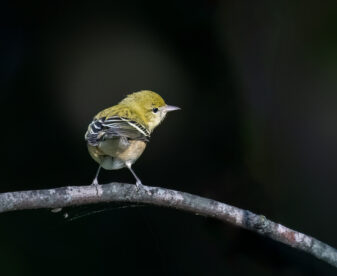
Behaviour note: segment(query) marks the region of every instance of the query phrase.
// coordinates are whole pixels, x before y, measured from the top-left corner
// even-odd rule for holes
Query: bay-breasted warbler
[[[144,90],[129,95],[116,105],[103,110],[97,114],[89,125],[85,137],[90,155],[99,165],[95,178],[92,184],[98,186],[98,177],[101,167],[107,170],[115,170],[127,167],[135,177],[137,186],[142,186],[142,183],[131,167],[143,152],[152,132],[162,121],[168,112],[181,109],[180,108],[166,104],[160,95],[152,91]]]

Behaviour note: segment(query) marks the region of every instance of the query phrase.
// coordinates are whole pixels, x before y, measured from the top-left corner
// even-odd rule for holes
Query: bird
[[[94,117],[85,134],[85,138],[90,156],[99,164],[99,166],[94,179],[91,185],[99,185],[98,178],[101,168],[108,170],[116,170],[124,168],[129,169],[136,181],[136,186],[139,188],[144,187],[141,181],[132,168],[132,166],[145,150],[147,144],[150,140],[150,136],[153,131],[164,119],[167,113],[176,110],[180,110],[178,106],[167,105],[161,96],[155,92],[148,90],[142,90],[128,95],[116,105],[112,106],[101,111]]]

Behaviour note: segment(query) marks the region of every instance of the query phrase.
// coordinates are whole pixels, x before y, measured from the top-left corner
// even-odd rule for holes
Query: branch
[[[314,238],[288,228],[282,225],[269,220],[264,216],[255,214],[247,210],[245,210],[209,199],[186,193],[157,187],[150,187],[146,186],[142,190],[131,184],[114,183],[96,186],[72,186],[46,190],[36,190],[4,193],[0,194],[0,213],[18,210],[45,208],[57,208],[80,205],[109,202],[118,202],[145,203],[158,206],[169,207],[215,218],[258,233],[262,235],[283,243],[306,252],[336,267],[337,267],[337,250],[322,242]]]

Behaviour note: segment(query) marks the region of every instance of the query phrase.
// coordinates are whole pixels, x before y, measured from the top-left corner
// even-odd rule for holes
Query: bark
[[[44,190],[36,190],[4,193],[0,194],[0,213],[27,209],[52,208],[61,208],[71,206],[109,202],[117,202],[140,203],[173,208],[218,219],[252,231],[306,252],[336,267],[337,267],[337,250],[330,246],[314,238],[286,227],[280,224],[274,222],[261,215],[210,199],[182,192],[156,187],[150,187],[146,186],[139,188],[132,184],[114,183],[102,185],[73,186]]]

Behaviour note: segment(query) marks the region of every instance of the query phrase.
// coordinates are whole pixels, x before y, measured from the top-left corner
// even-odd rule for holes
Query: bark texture
[[[118,202],[141,203],[173,208],[215,218],[258,233],[265,236],[306,252],[336,267],[337,267],[337,250],[330,246],[314,238],[286,227],[282,225],[269,220],[265,216],[255,214],[249,211],[210,199],[182,192],[156,187],[150,187],[146,186],[139,188],[132,184],[116,183],[104,184],[106,185],[71,186],[45,190],[36,190],[4,193],[0,194],[0,213],[28,209],[51,208],[59,208],[78,205],[91,204],[106,202]]]

